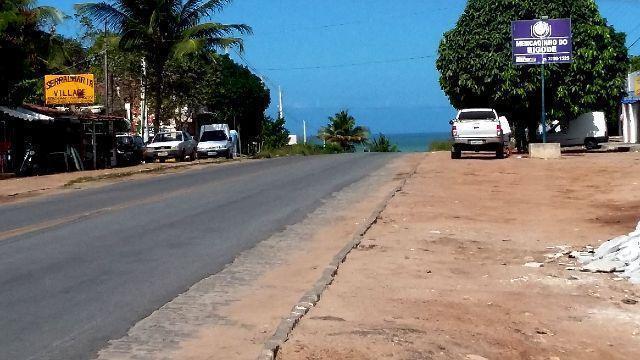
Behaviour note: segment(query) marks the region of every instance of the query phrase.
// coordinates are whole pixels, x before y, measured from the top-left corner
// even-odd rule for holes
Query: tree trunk
[[[164,86],[164,77],[165,61],[160,60],[154,65],[155,75],[154,73],[155,78],[153,83],[154,93],[154,101],[155,105],[154,114],[154,119],[153,123],[154,127],[154,133],[157,134],[159,130],[162,119],[163,90]]]

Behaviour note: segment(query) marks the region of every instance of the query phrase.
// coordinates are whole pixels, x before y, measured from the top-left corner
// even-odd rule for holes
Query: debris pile
[[[619,236],[602,244],[600,247],[594,250],[589,248],[582,252],[571,252],[570,257],[575,258],[583,265],[581,271],[591,272],[618,273],[621,278],[627,278],[631,282],[635,284],[640,284],[640,224],[638,224],[636,230],[628,235]]]

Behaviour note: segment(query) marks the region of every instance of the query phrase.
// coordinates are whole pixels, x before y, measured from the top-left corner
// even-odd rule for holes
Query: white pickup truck
[[[497,158],[504,158],[510,154],[509,145],[511,134],[511,130],[507,119],[498,115],[494,109],[480,109],[464,109],[459,111],[455,119],[451,121],[453,143],[451,153],[451,159],[460,159],[462,155],[462,151],[475,151],[473,152],[488,151],[495,152]]]

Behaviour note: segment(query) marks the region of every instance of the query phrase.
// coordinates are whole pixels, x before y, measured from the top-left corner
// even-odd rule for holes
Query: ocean
[[[450,139],[450,133],[446,132],[434,132],[432,133],[419,133],[397,134],[385,134],[389,139],[391,143],[397,145],[399,150],[402,152],[424,152],[428,151],[429,144],[434,141],[445,141]]]
[[[399,152],[427,152],[432,141],[445,141],[449,140],[451,136],[449,132],[430,132],[428,133],[418,133],[396,134],[383,134],[389,139],[392,144],[397,145]],[[321,140],[314,136],[309,138],[308,141],[313,144],[322,144]],[[356,151],[364,151],[364,146],[361,145],[356,146]],[[379,135],[373,135],[373,137],[377,137]]]

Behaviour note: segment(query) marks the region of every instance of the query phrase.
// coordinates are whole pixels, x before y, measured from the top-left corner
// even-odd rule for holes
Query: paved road
[[[388,154],[350,154],[346,155],[287,158],[210,168],[115,185],[0,207],[0,359],[88,359],[109,340],[123,336],[131,326],[202,279],[219,271],[237,255],[286,226],[297,222],[321,204],[322,199],[378,169],[393,157]]]

